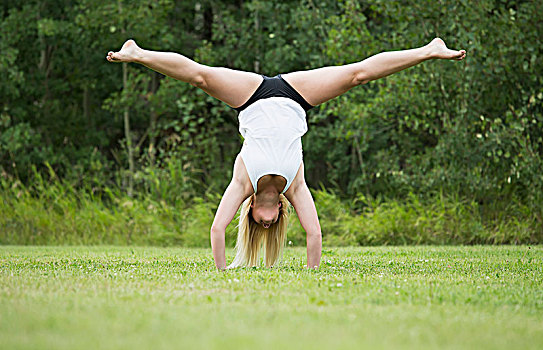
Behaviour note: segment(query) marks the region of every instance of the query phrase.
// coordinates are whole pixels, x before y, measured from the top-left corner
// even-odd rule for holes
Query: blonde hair
[[[267,229],[255,222],[251,214],[251,205],[254,200],[254,196],[250,196],[242,205],[239,218],[237,242],[235,247],[236,255],[229,268],[244,266],[259,266],[260,252],[264,246],[264,262],[266,267],[270,267],[275,265],[281,257],[283,248],[285,246],[289,212],[289,203],[285,196],[280,193],[279,198],[281,205],[277,222],[273,224]]]

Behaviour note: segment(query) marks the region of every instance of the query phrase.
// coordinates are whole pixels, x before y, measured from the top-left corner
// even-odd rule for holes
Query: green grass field
[[[324,249],[321,269],[315,271],[304,269],[305,249],[287,248],[282,265],[275,269],[252,268],[221,272],[215,271],[210,250],[116,247],[25,247],[3,246],[0,250],[0,349],[284,349],[436,348],[443,349],[543,349],[543,247],[510,246],[448,247],[392,247]]]

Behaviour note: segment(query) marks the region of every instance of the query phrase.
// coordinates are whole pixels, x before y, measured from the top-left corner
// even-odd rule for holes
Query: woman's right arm
[[[322,237],[320,224],[314,202],[309,189],[305,183],[305,182],[294,191],[293,191],[290,197],[287,197],[293,206],[298,216],[300,223],[306,232],[307,252],[307,267],[317,269],[320,264],[322,245]]]
[[[307,250],[307,267],[312,268],[318,268],[320,264],[322,245],[322,234],[317,212],[311,193],[305,182],[303,162],[289,190],[284,194],[292,205],[293,205],[302,226],[306,232]]]
[[[226,227],[230,224],[243,201],[252,194],[252,187],[243,162],[238,155],[234,165],[234,173],[231,182],[227,188],[222,198],[216,213],[211,229],[211,242],[212,250],[216,266],[220,271],[226,268],[225,248],[225,233]]]

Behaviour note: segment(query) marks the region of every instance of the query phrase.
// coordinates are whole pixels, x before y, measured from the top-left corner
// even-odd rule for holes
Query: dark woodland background
[[[108,50],[118,50],[128,37],[147,49],[178,52],[203,64],[253,71],[270,76],[286,72],[355,62],[382,51],[419,47],[439,35],[451,48],[466,49],[469,56],[463,62],[433,61],[361,87],[308,112],[309,131],[303,139],[307,181],[312,189],[322,223],[325,245],[414,244],[541,243],[543,236],[543,4],[539,1],[378,1],[193,1],[1,0],[0,13],[0,244],[135,244],[207,246],[211,221],[221,196],[231,177],[233,161],[241,146],[236,112],[198,89],[134,64],[111,64],[104,59]],[[295,244],[305,244],[304,232],[293,216],[288,238]],[[235,236],[235,221],[227,233],[231,245]]]

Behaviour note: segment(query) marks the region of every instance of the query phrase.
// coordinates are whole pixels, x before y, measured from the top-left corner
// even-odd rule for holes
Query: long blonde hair
[[[242,205],[239,218],[237,242],[235,247],[236,255],[229,268],[244,266],[255,266],[259,265],[261,247],[264,247],[264,262],[266,267],[270,267],[275,265],[281,257],[283,248],[285,246],[289,212],[289,203],[285,196],[280,193],[279,198],[281,205],[279,209],[279,216],[277,222],[273,224],[267,229],[253,220],[251,213],[251,205],[254,200],[254,196],[250,196]]]

